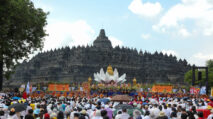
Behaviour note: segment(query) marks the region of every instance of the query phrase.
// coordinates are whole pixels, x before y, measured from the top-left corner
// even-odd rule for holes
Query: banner
[[[173,86],[169,85],[154,85],[152,88],[152,92],[163,92],[161,93],[166,92],[164,93],[172,92]]]
[[[48,91],[69,91],[69,84],[49,84],[48,87]]]
[[[81,91],[89,92],[90,90],[90,84],[87,82],[83,82],[82,85],[82,90]]]
[[[210,96],[213,97],[213,87],[211,87],[211,92]]]
[[[200,90],[200,88],[191,87],[190,90],[190,94],[199,94]]]

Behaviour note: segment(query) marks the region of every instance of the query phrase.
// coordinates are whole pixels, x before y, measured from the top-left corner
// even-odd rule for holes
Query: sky
[[[43,51],[58,48],[65,46],[91,45],[98,35],[100,30],[101,29],[105,29],[106,34],[112,42],[113,47],[117,46],[117,45],[126,47],[135,48],[138,50],[147,51],[153,53],[156,51],[174,55],[178,58],[185,59],[191,64],[194,64],[198,66],[204,66],[206,61],[206,60],[213,59],[213,0],[32,0],[36,8],[41,8],[45,11],[50,13],[47,18],[48,24],[45,28],[47,33],[49,34],[45,39]]]

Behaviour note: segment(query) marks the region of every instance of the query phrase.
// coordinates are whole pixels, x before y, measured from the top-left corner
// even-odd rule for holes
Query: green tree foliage
[[[209,86],[213,86],[213,60],[209,60],[206,62],[206,66],[208,67],[209,78],[208,82]],[[206,75],[205,69],[204,72],[202,69],[201,73],[202,71],[202,80],[200,81],[196,80],[198,79],[198,70],[195,70],[195,75],[196,81],[195,79],[195,84],[200,84],[205,85],[205,81]],[[191,85],[192,83],[192,70],[191,70],[187,72],[184,77],[184,81],[189,84]]]
[[[48,13],[45,13],[42,9],[38,8],[35,8],[33,4],[30,0],[0,0],[0,90],[2,90],[3,78],[4,77],[8,79],[14,67],[18,62],[19,61],[24,58],[28,58],[28,55],[34,52],[34,51],[41,50],[43,46],[44,37],[47,35],[45,32],[44,28],[47,24],[46,18],[47,18]]]
[[[213,59],[209,60],[206,62],[206,66],[210,69],[213,69],[213,60],[211,60]]]

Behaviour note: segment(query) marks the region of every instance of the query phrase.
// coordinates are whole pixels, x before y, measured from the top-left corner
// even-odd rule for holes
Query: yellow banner
[[[211,87],[211,98],[213,95],[213,87]]]
[[[163,92],[161,93],[166,92],[169,93],[167,92],[172,92],[173,86],[169,85],[154,85],[152,88],[152,92]]]
[[[48,91],[69,91],[69,84],[49,84],[48,87]]]

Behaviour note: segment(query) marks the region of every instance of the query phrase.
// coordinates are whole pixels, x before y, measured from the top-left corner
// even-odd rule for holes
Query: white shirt
[[[115,119],[121,119],[121,115],[120,117],[121,114],[117,114],[115,117]]]
[[[74,114],[79,112],[75,111],[72,111],[74,112],[71,112],[70,117],[70,119],[74,119]]]
[[[100,116],[95,116],[90,119],[104,119]]]
[[[167,109],[169,108],[163,110],[163,111],[166,115],[166,116],[170,117],[170,112],[171,114],[170,110]]]
[[[19,119],[17,115],[16,114],[12,116],[8,115],[7,119]]]
[[[151,112],[150,113],[154,114],[155,117],[158,117],[159,115],[160,110],[159,109],[154,107],[154,108],[150,110]]]
[[[213,114],[210,114],[207,119],[212,119],[213,118]]]
[[[150,119],[150,118],[147,114],[146,117],[145,115],[143,119]]]
[[[122,112],[122,114],[120,114],[120,119],[129,119],[130,117],[131,116],[127,113]]]

